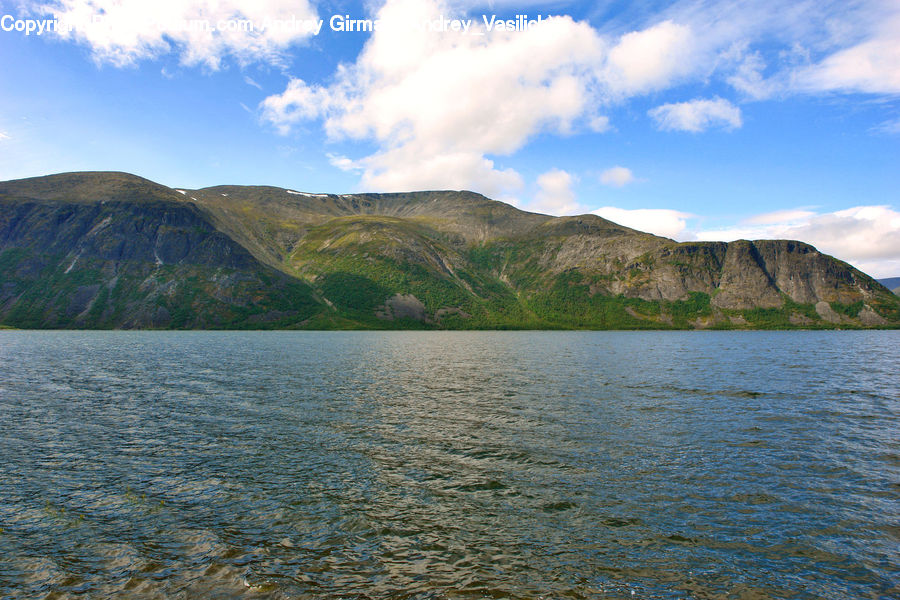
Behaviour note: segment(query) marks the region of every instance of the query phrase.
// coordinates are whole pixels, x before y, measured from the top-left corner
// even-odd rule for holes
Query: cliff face
[[[900,300],[868,276],[802,242],[779,240],[681,243],[626,228],[592,215],[557,218],[525,212],[469,192],[343,195],[307,194],[278,188],[226,186],[196,190],[175,190],[131,175],[116,173],[76,173],[0,183],[0,324],[18,327],[149,327],[160,328],[311,327],[321,328],[374,327],[515,328],[867,327],[900,325]]]
[[[127,262],[216,266],[233,269],[247,268],[256,262],[248,251],[225,235],[214,230],[194,206],[161,201],[138,204],[115,201],[93,205],[23,202],[10,206],[8,212],[0,218],[0,232],[4,245],[16,247],[33,247],[47,254],[67,254],[75,251],[72,267],[80,260],[94,260],[113,263]]]
[[[271,323],[288,325],[309,317],[318,306],[308,286],[262,264],[233,239],[216,230],[196,205],[177,200],[175,193],[161,186],[114,186],[98,174],[97,199],[91,200],[90,177],[80,174],[70,189],[65,179],[47,186],[49,178],[39,178],[37,189],[29,195],[24,185],[0,187],[0,317],[5,324],[20,327],[168,327],[209,328]]]
[[[647,299],[675,300],[692,290],[715,294],[713,305],[725,309],[743,310],[756,307],[769,308],[781,306],[785,296],[794,302],[802,304],[814,304],[818,301],[851,303],[862,297],[877,295],[881,290],[879,284],[857,270],[829,256],[819,253],[814,247],[801,242],[784,240],[740,241],[730,243],[706,243],[700,242],[665,245],[641,259],[647,261],[641,276],[636,278],[637,287],[619,289]]]

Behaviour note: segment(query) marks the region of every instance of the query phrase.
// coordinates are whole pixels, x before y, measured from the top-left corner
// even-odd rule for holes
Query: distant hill
[[[624,227],[596,216],[555,217],[522,211],[472,192],[456,191],[348,195],[312,194],[265,186],[220,186],[196,190],[170,188],[126,173],[91,172],[62,174],[0,183],[0,325],[29,328],[604,328],[616,329],[897,327],[900,323],[900,300],[870,276],[801,242],[784,240],[681,243]]]
[[[877,281],[887,288],[892,290],[896,294],[900,295],[900,277],[894,277],[890,278],[880,279]]]

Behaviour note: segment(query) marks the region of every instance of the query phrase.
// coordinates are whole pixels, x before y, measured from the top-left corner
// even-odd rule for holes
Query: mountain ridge
[[[876,280],[887,288],[893,291],[894,294],[900,295],[900,277],[893,277],[889,278],[881,278]]]
[[[778,328],[897,327],[900,323],[900,300],[871,277],[801,241],[783,240],[720,242],[679,242],[619,225],[595,215],[557,217],[526,212],[473,192],[449,190],[383,194],[314,194],[268,186],[216,186],[198,189],[171,188],[125,172],[79,172],[0,182],[0,325],[19,327],[142,328]]]

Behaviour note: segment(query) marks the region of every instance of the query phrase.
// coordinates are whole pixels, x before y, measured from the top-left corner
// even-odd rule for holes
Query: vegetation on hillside
[[[399,194],[315,195],[268,187],[223,186],[201,190],[174,190],[124,173],[77,173],[0,184],[0,327],[39,328],[278,328],[621,329],[897,327],[900,322],[900,299],[863,273],[800,242],[678,243],[623,227],[592,215],[556,218],[528,213],[470,192],[430,192]]]

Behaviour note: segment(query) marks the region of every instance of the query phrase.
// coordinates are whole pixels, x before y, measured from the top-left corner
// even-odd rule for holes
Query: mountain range
[[[360,328],[523,329],[863,328],[900,326],[900,299],[867,274],[800,241],[678,242],[618,225],[595,215],[557,217],[527,212],[472,192],[444,191],[380,194],[313,194],[266,186],[220,186],[193,190],[172,188],[123,172],[80,172],[0,182],[0,326],[23,328],[264,328],[353,329]]]

